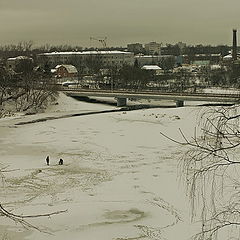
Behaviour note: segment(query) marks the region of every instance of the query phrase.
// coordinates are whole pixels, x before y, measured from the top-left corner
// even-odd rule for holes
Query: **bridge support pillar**
[[[127,98],[123,98],[117,97],[117,107],[122,107],[127,105]]]
[[[176,100],[176,107],[183,107],[184,105],[184,101],[182,100]]]

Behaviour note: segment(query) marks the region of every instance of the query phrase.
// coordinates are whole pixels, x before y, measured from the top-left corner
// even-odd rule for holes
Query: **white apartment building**
[[[151,42],[146,44],[145,45],[145,49],[147,54],[154,55],[156,54],[159,55],[161,54],[161,43]]]
[[[85,51],[81,52],[58,52],[44,53],[40,54],[37,56],[37,60],[38,64],[43,66],[47,64],[52,68],[53,68],[57,65],[62,64],[68,64],[73,60],[82,63],[83,66],[86,65],[87,61],[95,61],[102,65],[101,66],[102,68],[115,67],[119,68],[126,64],[127,65],[133,65],[134,63],[134,53],[130,52],[118,51]]]

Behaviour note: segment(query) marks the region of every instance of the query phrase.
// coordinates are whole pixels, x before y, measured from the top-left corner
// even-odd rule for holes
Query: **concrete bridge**
[[[95,97],[112,97],[117,99],[117,106],[119,107],[127,105],[127,99],[131,98],[142,99],[159,99],[172,100],[176,102],[176,106],[179,107],[184,106],[184,101],[204,101],[209,102],[230,103],[236,103],[240,102],[240,94],[232,93],[234,94],[225,94],[203,93],[183,93],[185,92],[177,93],[164,92],[154,91],[140,91],[136,92],[128,90],[116,90],[112,91],[108,90],[101,90],[89,89],[89,90],[78,88],[61,88],[62,93],[63,91],[66,95],[74,97],[78,96]]]

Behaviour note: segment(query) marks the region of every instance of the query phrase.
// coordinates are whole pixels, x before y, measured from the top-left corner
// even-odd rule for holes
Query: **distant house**
[[[151,71],[156,75],[160,75],[164,72],[162,68],[157,65],[145,65],[140,69],[143,69],[147,71]]]
[[[52,74],[53,72],[57,78],[76,78],[78,76],[78,72],[75,66],[71,65],[66,65],[62,64],[64,65],[58,65],[52,70]]]

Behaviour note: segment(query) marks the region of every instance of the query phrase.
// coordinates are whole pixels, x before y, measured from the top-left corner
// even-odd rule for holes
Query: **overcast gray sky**
[[[90,41],[90,37],[107,37],[107,42],[108,46],[126,46],[127,43],[132,43],[136,42],[145,43],[152,41],[167,43],[175,43],[179,41],[185,42],[189,44],[231,44],[232,28],[239,28],[240,20],[240,0],[134,0],[0,0],[0,44],[7,44],[16,43],[20,41],[32,40],[36,46],[47,43],[54,44],[74,44],[86,47],[99,45],[98,42]]]

